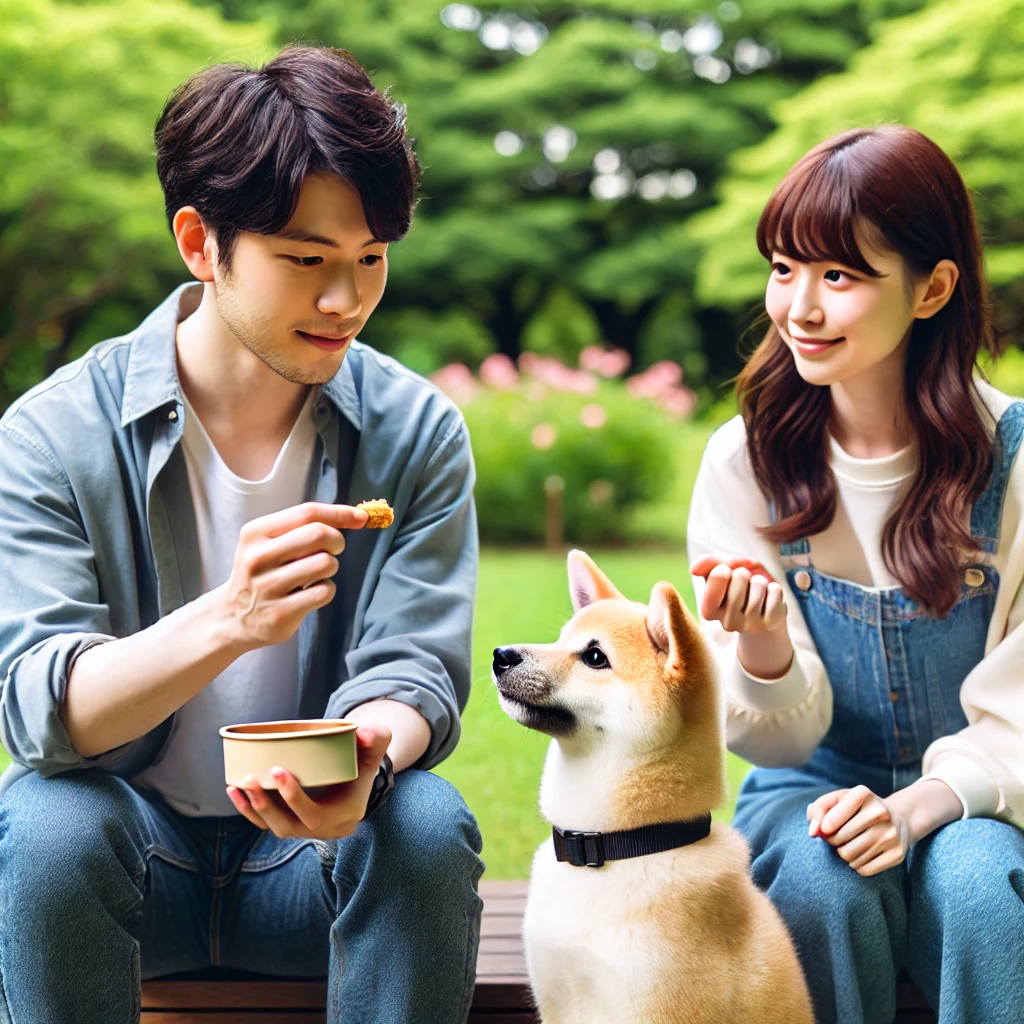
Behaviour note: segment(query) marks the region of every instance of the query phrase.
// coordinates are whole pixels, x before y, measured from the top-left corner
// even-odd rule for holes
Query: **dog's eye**
[[[609,662],[603,651],[598,646],[593,646],[584,651],[582,655],[583,661],[590,667],[596,669],[610,668]]]

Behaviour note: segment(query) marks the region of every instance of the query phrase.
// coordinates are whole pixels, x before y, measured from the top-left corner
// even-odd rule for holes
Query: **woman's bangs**
[[[853,191],[844,176],[828,166],[829,161],[825,159],[807,166],[798,165],[778,187],[763,211],[757,230],[757,244],[762,255],[770,260],[775,252],[801,262],[835,262],[875,277],[880,274],[864,257],[857,243],[854,228],[857,206]]]

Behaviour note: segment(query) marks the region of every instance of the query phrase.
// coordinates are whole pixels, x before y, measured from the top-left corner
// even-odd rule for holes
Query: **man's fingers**
[[[340,504],[313,502],[307,502],[258,518],[245,526],[265,537],[274,538],[308,524],[319,522],[338,529],[354,529],[363,528],[368,520],[368,514],[363,510]]]
[[[334,527],[320,522],[315,522],[299,527],[280,536],[268,539],[258,543],[257,552],[250,562],[251,568],[257,571],[277,567],[313,554],[323,552],[338,556],[344,551],[346,544],[344,534]]]
[[[324,811],[308,795],[293,774],[278,766],[271,769],[271,774],[278,784],[279,792],[288,806],[306,829],[313,833],[317,832],[324,825]]]
[[[269,827],[262,817],[253,810],[246,792],[238,787],[227,786],[226,791],[233,804],[239,812],[251,822],[262,830],[268,830]]]

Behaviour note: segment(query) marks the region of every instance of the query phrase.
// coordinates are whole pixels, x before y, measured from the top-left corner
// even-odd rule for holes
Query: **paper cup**
[[[225,780],[228,785],[239,786],[246,776],[254,775],[265,790],[278,790],[278,784],[270,773],[271,768],[277,766],[288,770],[304,788],[331,785],[355,779],[358,775],[356,747],[356,723],[345,720],[290,720],[225,726],[219,730],[223,742]]]

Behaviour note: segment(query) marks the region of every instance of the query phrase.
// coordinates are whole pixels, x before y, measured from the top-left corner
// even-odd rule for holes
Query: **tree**
[[[212,59],[262,59],[271,52],[267,26],[228,24],[214,11],[197,9],[179,0],[152,0],[141,6],[124,0],[75,4],[40,0],[0,0],[0,233],[0,407],[97,340],[132,328],[185,274],[164,216],[161,192],[156,176],[152,131],[170,89]]]
[[[879,14],[918,5],[907,0],[870,3],[841,0],[729,0],[711,8],[691,0],[540,2],[514,9],[493,0],[444,6],[436,0],[306,0],[295,3],[221,1],[220,7],[229,17],[277,16],[279,41],[313,40],[346,47],[408,106],[409,124],[425,167],[424,194],[410,237],[392,252],[390,289],[363,336],[423,371],[455,358],[474,365],[495,348],[515,358],[524,344],[571,360],[586,343],[603,340],[628,349],[640,367],[669,356],[682,362],[693,385],[733,364],[732,348],[714,344],[716,323],[703,318],[690,299],[699,250],[685,230],[689,216],[707,206],[731,151],[762,139],[775,125],[767,109],[819,75],[845,67]]]
[[[939,143],[958,165],[973,193],[982,233],[987,243],[987,271],[995,292],[1000,323],[1005,330],[1019,334],[1024,325],[1024,181],[1019,171],[1024,113],[1024,0],[943,0],[915,14],[878,24],[876,40],[854,58],[847,71],[813,84],[798,96],[777,103],[772,111],[781,126],[762,143],[736,154],[719,189],[721,204],[690,222],[690,239],[705,248],[698,269],[698,297],[701,302],[739,310],[760,303],[768,270],[754,243],[754,229],[764,203],[787,169],[815,143],[838,131],[854,126],[896,121],[917,128]]]

